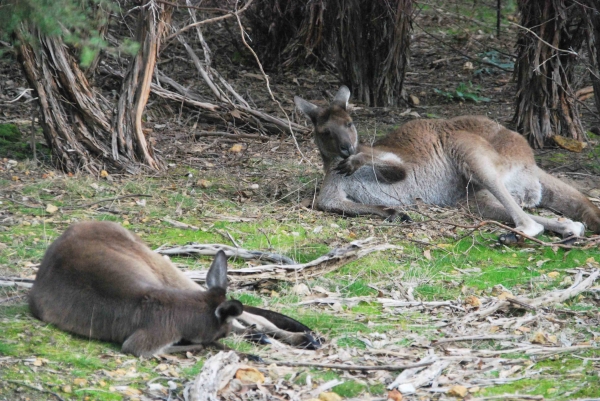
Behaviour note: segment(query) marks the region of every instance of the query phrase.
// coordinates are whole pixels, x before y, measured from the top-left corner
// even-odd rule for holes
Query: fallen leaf
[[[105,178],[109,176],[109,174],[106,170],[102,170],[100,173],[100,176],[103,178]]]
[[[212,186],[212,183],[209,181],[205,179],[201,179],[197,181],[197,185],[201,187],[202,188],[208,188]]]
[[[237,379],[243,382],[250,383],[264,383],[265,377],[259,370],[253,367],[247,367],[238,369],[235,375],[236,379]]]
[[[388,394],[387,398],[388,400],[397,401],[401,401],[403,398],[402,394],[397,390],[395,388],[394,390],[388,391]]]
[[[554,279],[560,276],[560,273],[555,271],[551,272],[550,272],[546,275],[549,277],[553,279]]]
[[[462,397],[461,398],[466,396],[468,392],[468,389],[464,386],[458,385],[454,385],[448,390],[447,394],[451,396],[460,397]]]
[[[295,285],[292,288],[292,292],[297,295],[303,296],[308,295],[310,294],[310,290],[308,286],[306,284],[302,283]]]
[[[513,294],[509,292],[506,291],[499,294],[497,298],[500,300],[505,300],[509,298],[514,298]]]
[[[477,307],[477,308],[481,306],[481,302],[480,299],[475,296],[469,296],[465,298],[465,303],[473,307]]]
[[[59,210],[57,206],[51,204],[47,204],[46,211],[47,213],[52,214]]]
[[[545,344],[548,342],[544,333],[540,331],[537,331],[530,340],[531,343],[536,344]]]
[[[65,393],[72,393],[72,387],[70,385],[66,385],[62,387],[62,391]]]
[[[235,144],[228,150],[231,152],[237,153],[241,152],[243,148],[242,144]]]
[[[87,385],[87,380],[83,378],[76,378],[75,380],[74,378],[73,384],[77,385],[75,386],[83,387]]]
[[[428,260],[432,260],[431,251],[429,249],[425,249],[423,253],[424,257]]]
[[[342,401],[342,397],[337,394],[338,393],[330,392],[324,392],[320,394],[319,395],[319,400],[324,401]]]
[[[587,147],[587,143],[576,140],[571,138],[567,138],[559,135],[554,135],[552,138],[557,145],[572,152],[580,153],[583,149]]]

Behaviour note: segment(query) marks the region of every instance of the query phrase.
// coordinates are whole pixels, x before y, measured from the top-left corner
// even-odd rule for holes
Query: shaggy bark
[[[363,1],[357,0],[321,0],[306,2],[282,2],[278,0],[261,0],[255,4],[248,16],[258,43],[264,42],[269,44],[260,48],[261,56],[270,68],[290,65],[307,60],[330,66],[333,62],[343,81],[350,86],[357,100],[371,106],[397,106],[402,98],[402,89],[409,58],[409,48],[412,14],[412,0]]]
[[[76,58],[60,37],[45,36],[31,26],[23,26],[18,35],[19,43],[19,58],[29,85],[36,90],[41,112],[41,123],[45,138],[58,168],[70,172],[81,170],[97,175],[101,170],[136,172],[144,165],[159,170],[163,164],[155,157],[151,145],[144,136],[141,121],[143,111],[147,101],[160,37],[171,14],[171,7],[149,0],[140,10],[137,39],[141,45],[139,52],[130,63],[128,72],[124,81],[118,103],[115,108],[91,86]],[[35,38],[37,42],[34,46],[26,38]]]
[[[570,87],[574,77],[574,67],[585,38],[585,7],[574,1],[553,0],[535,1],[519,0],[522,27],[517,42],[518,55],[515,70],[518,87],[514,120],[518,130],[526,136],[533,147],[542,149],[552,136],[558,134],[579,140],[583,138],[583,129],[580,121],[574,90]]]

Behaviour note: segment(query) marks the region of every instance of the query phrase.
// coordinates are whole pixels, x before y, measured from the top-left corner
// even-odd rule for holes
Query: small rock
[[[409,99],[408,99],[411,106],[418,106],[420,103],[420,101],[418,97],[414,95],[409,95]]]
[[[397,389],[404,395],[412,394],[416,392],[416,389],[412,383],[407,383],[399,385]]]
[[[465,302],[466,304],[477,308],[481,306],[481,302],[479,298],[475,296],[469,296],[465,298]]]

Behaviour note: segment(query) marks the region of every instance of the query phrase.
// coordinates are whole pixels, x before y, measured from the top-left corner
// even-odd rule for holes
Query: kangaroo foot
[[[513,232],[510,232],[503,234],[498,237],[498,240],[501,244],[509,246],[514,245],[521,244],[524,242],[524,238],[520,235]]]
[[[299,347],[310,350],[316,350],[321,348],[324,341],[324,339],[318,336],[313,335],[314,333],[309,332],[305,332],[304,335],[305,342],[300,344]]]
[[[573,236],[577,237],[581,237],[584,236],[585,231],[585,227],[582,223],[569,221],[568,223],[568,227],[566,231],[562,233],[563,238],[573,237]]]

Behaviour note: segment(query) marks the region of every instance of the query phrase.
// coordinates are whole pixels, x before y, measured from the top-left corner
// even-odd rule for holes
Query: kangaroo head
[[[358,142],[358,137],[356,129],[347,110],[348,101],[350,96],[350,90],[345,86],[341,86],[329,107],[322,108],[311,103],[299,97],[294,97],[295,104],[306,116],[310,118],[314,126],[314,130],[315,142],[321,153],[325,164],[335,159],[344,159],[356,153]]]
[[[231,323],[233,319],[243,313],[243,307],[242,303],[236,300],[224,300],[228,284],[227,275],[227,257],[221,249],[216,255],[207,274],[206,283],[209,292],[213,292],[218,296],[222,296],[223,301],[217,306],[214,313],[218,323],[223,326],[215,336],[215,340],[223,337],[227,335],[231,329]]]

